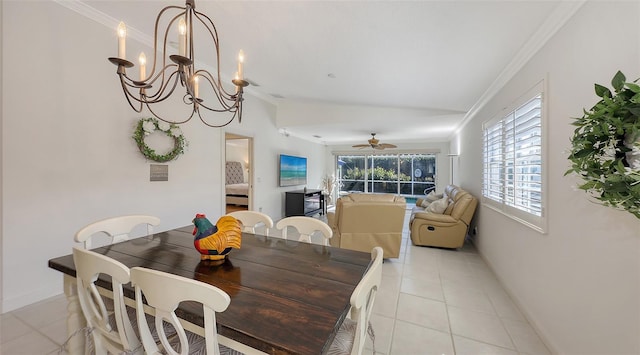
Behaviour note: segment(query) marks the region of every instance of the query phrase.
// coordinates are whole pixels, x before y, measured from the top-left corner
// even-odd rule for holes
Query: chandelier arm
[[[147,104],[146,102],[146,106],[153,116],[167,123],[172,124],[183,124],[187,122],[192,119],[194,114],[196,110],[194,106],[194,108],[191,113],[189,117],[182,121],[172,121],[164,118],[159,115],[154,111],[152,109],[148,102]]]
[[[124,67],[118,69],[118,73],[122,87],[132,98],[139,102],[150,103],[160,102],[164,100],[174,92],[177,83],[177,79],[174,83],[173,88],[165,97],[154,99],[164,93],[172,76],[179,72],[179,65],[175,64],[170,64],[163,68],[162,72],[157,74],[156,77],[148,81],[140,81],[132,79],[127,75]],[[154,94],[144,96],[152,100],[138,99],[126,87],[138,90],[139,89],[148,89],[154,86],[152,85],[162,76],[162,84]],[[173,68],[177,68],[174,72],[169,75],[169,79],[165,83],[166,71]]]
[[[201,106],[209,111],[218,112],[222,113],[223,112],[233,112],[237,111],[238,103],[237,99],[234,103],[234,105],[229,106],[225,106],[225,107],[221,109],[217,109],[210,107],[206,105],[201,102],[200,101],[199,106]]]
[[[206,75],[199,74],[199,76],[204,77],[212,86],[213,90],[217,97],[219,102],[223,109],[216,109],[208,106],[202,101],[198,104],[209,111],[220,112],[239,112],[239,119],[241,119],[242,106],[243,96],[243,88],[240,86],[237,93],[230,97],[221,97],[222,94],[217,91],[215,87],[211,81],[209,73],[205,71]]]
[[[146,89],[152,88],[158,79],[162,78],[161,83],[156,91],[152,95],[148,95],[149,98],[154,98],[160,96],[164,89],[168,84],[167,84],[173,74],[174,75],[178,70],[178,65],[174,64],[170,64],[163,68],[162,72],[159,72],[155,77],[148,79],[150,80],[143,82]],[[169,70],[173,70],[175,67],[175,71],[170,75],[168,80],[165,81],[166,74],[164,73]]]
[[[198,105],[199,106],[204,108],[209,111],[221,113],[228,112],[235,112],[237,111],[237,107],[236,105],[228,107],[229,108],[223,109],[216,109],[203,104],[201,101]]]
[[[129,91],[126,87],[138,90],[141,89],[150,89],[160,76],[165,77],[162,74],[167,70],[178,65],[172,64],[164,68],[163,72],[156,75],[157,76],[149,81],[142,82],[135,80],[127,76],[125,71],[123,69],[122,73],[118,73],[120,77],[123,88]],[[147,98],[153,98],[159,95],[164,90],[160,90],[168,84],[163,83],[153,95],[146,95]],[[136,101],[143,102],[147,102],[150,100],[141,100],[134,97],[134,95],[129,92],[129,93]],[[153,99],[149,102],[155,102]]]
[[[194,88],[192,80],[194,79],[193,73],[191,71],[192,67],[188,67],[186,72],[185,72],[183,67],[183,71],[178,70],[181,81],[181,83],[185,88],[187,92],[187,94],[191,96],[193,98],[195,98]]]
[[[127,84],[123,78],[124,74],[120,74],[120,78],[121,84],[124,94],[124,95],[132,109],[136,112],[139,113],[142,111],[143,105],[142,101],[141,101],[132,94],[127,88]],[[138,108],[136,108],[131,100],[131,98],[132,98],[140,104]]]
[[[178,76],[173,80],[171,79],[179,72],[176,70],[168,76],[167,80],[163,81],[163,85],[159,89],[158,91],[151,96],[146,96],[152,100],[145,100],[145,103],[149,104],[162,102],[172,95],[176,88],[179,80]],[[173,81],[173,85],[171,87],[169,91],[165,95],[165,91],[170,87],[170,81]]]
[[[204,106],[206,108],[211,111],[222,112],[230,111],[236,104],[236,98],[231,96],[227,97],[222,95],[226,95],[226,93],[221,93],[218,88],[213,81],[213,79],[210,73],[204,70],[200,70],[197,72],[199,77],[205,78],[212,88],[215,95],[218,100],[218,102],[222,105],[223,109],[213,109],[201,103],[200,105]],[[231,106],[227,101],[232,102]]]
[[[191,7],[189,6],[187,11],[185,11],[185,20],[187,24],[189,33],[188,37],[189,47],[188,56],[193,62],[194,67],[195,65],[194,49],[194,45],[193,41],[194,39],[193,18],[193,13],[195,10]]]
[[[213,80],[217,82],[217,86],[220,90],[224,94],[229,97],[234,95],[225,90],[221,82],[220,67],[220,54],[218,36],[216,27],[212,20],[207,15],[197,11],[194,11],[197,19],[201,22],[208,31],[215,45],[216,53],[217,72],[217,76],[215,80]],[[207,25],[207,21],[210,26]]]
[[[237,114],[237,112],[234,112],[233,116],[229,120],[222,124],[217,125],[211,124],[205,121],[201,115],[199,110],[197,110],[197,112],[198,116],[202,123],[206,125],[207,126],[215,128],[220,128],[229,125],[235,118]]]
[[[235,117],[238,117],[238,123],[241,123],[242,115],[242,103],[243,99],[242,96],[242,92],[239,92],[238,97],[234,106],[230,107],[226,111],[213,109],[206,106],[201,103],[198,105],[210,111],[217,112],[232,112],[233,114],[232,118],[224,124],[218,125],[213,125],[206,122],[202,117],[198,109],[198,114],[202,122],[206,125],[212,127],[222,127],[227,125],[232,122]]]
[[[158,41],[158,29],[161,17],[166,11],[174,9],[183,10],[186,12],[186,6],[182,7],[173,5],[171,6],[167,6],[162,9],[158,15],[155,22],[154,39],[154,43],[153,47],[154,53],[154,58],[152,70],[149,77],[153,76],[156,70],[157,58],[158,53],[157,49]],[[166,61],[168,30],[171,26],[184,12],[182,12],[174,17],[169,23],[164,35],[163,47],[162,66],[164,71],[167,66]],[[164,82],[164,76],[163,79]]]
[[[167,48],[169,28],[186,12],[186,7],[168,6],[161,11],[156,20],[156,29],[154,37],[156,38],[154,43],[154,70],[155,72],[157,51],[155,48],[157,45],[157,36],[158,32],[157,27],[161,17],[166,10],[173,9],[185,10],[172,18],[164,34],[162,57],[162,69],[150,84],[151,84],[161,78],[161,84],[157,91],[152,95],[150,97],[154,98],[153,102],[159,102],[163,101],[173,93],[177,85],[178,78],[180,79],[182,87],[184,87],[185,83],[182,75],[176,78],[170,91],[163,97],[162,95],[166,90],[173,75],[180,72],[183,68],[181,64],[167,64]],[[175,67],[176,69],[167,77],[166,71]]]

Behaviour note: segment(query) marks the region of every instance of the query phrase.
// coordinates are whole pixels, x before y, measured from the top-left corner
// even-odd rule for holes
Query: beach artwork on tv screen
[[[302,185],[306,184],[307,174],[307,159],[303,157],[294,156],[281,154],[280,157],[279,182],[280,186],[289,186]]]

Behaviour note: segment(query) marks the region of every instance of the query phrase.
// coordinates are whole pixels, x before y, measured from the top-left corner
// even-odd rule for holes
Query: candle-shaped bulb
[[[234,81],[240,81],[238,72],[236,72],[234,77]],[[236,85],[236,93],[238,93],[240,89],[240,86],[238,85]]]
[[[243,80],[243,70],[244,56],[244,52],[241,50],[240,49],[238,56],[238,74],[237,72],[238,79]]]
[[[122,59],[126,59],[126,28],[125,23],[121,21],[117,27],[118,45],[118,57]]]
[[[199,82],[198,75],[194,75],[193,78],[193,87],[194,97],[197,99],[199,96],[199,85],[198,80]]]
[[[179,20],[178,26],[179,38],[179,55],[184,56],[186,56],[186,40],[187,26],[183,16]]]
[[[145,52],[141,52],[139,56],[140,72],[140,81],[144,81],[146,78],[146,55],[143,53]]]

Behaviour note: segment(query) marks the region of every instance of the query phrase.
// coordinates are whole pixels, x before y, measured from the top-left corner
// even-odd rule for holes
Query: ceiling
[[[236,68],[236,55],[241,48],[246,55],[244,75],[256,85],[248,86],[247,91],[278,106],[277,125],[291,135],[331,145],[365,143],[373,131],[382,142],[389,143],[447,139],[463,121],[466,115],[498,81],[505,80],[505,70],[513,66],[515,60],[522,62],[523,53],[531,52],[532,40],[561,20],[557,14],[563,2],[549,0],[489,1],[479,0],[457,1],[209,1],[197,0],[195,9],[206,14],[215,22],[220,40],[221,70],[229,81]],[[163,1],[88,1],[77,2],[86,8],[116,21],[123,20],[135,37],[152,43],[154,20],[161,8],[168,5],[184,6],[183,0]],[[312,112],[316,115],[279,115],[294,107],[293,112]],[[248,98],[244,105],[252,105]]]

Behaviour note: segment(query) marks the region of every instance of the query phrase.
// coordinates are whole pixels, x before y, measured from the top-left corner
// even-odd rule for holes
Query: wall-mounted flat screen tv
[[[286,186],[305,185],[307,181],[307,159],[308,158],[282,154],[279,157],[279,186],[283,187]]]

